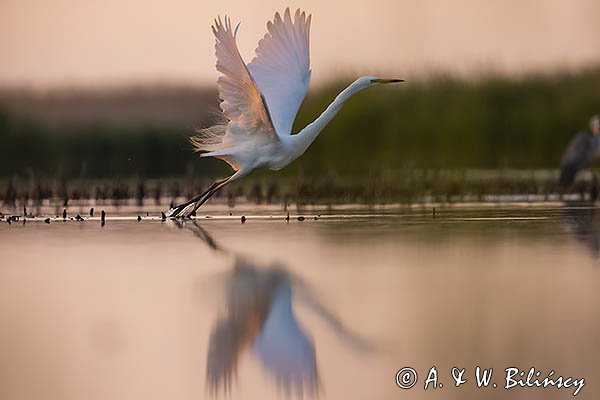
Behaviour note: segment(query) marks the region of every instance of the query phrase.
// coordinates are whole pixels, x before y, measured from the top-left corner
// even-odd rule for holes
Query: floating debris
[[[28,213],[27,210],[26,206],[23,206],[23,217],[26,218],[34,218],[34,215],[32,213]]]
[[[51,221],[50,218],[46,218],[45,220],[44,218],[44,222],[47,224],[50,224]]]
[[[246,221],[246,217],[245,216],[241,216],[241,222],[243,225]]]
[[[137,221],[139,222],[143,219],[142,218],[139,214],[137,217]]]
[[[75,218],[75,220],[80,221],[84,221],[84,220],[81,216],[80,214],[77,214]]]
[[[89,212],[90,217],[93,217],[94,213],[94,208],[92,207]]]
[[[162,210],[161,213],[161,220],[164,221],[167,219],[167,218],[164,212]]]
[[[65,207],[63,210],[63,212],[62,216],[63,220],[66,220],[67,216],[67,211]]]
[[[305,220],[305,217],[303,216],[299,216],[298,215],[297,220],[301,222]]]

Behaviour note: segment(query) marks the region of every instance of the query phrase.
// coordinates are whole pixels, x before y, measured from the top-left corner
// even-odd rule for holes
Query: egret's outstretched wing
[[[274,20],[268,22],[267,27],[268,31],[258,44],[256,51],[256,56],[248,65],[248,69],[264,98],[268,107],[273,124],[278,135],[282,136],[291,134],[292,125],[298,110],[307,92],[310,76],[309,39],[311,16],[297,10],[292,22],[289,8],[287,8],[282,19],[279,13],[275,14]]]
[[[228,132],[233,134],[242,133],[260,133],[268,135],[274,139],[277,138],[267,107],[261,94],[251,76],[238,50],[235,38],[235,33],[232,29],[230,20],[227,16],[222,23],[220,16],[215,22],[212,29],[216,39],[215,51],[217,59],[216,67],[223,75],[218,78],[218,88],[221,101],[220,106],[225,116],[229,119]]]

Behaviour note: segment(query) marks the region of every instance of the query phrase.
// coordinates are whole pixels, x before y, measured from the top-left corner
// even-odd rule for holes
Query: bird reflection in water
[[[372,352],[372,346],[366,341],[348,330],[335,315],[324,306],[306,283],[280,265],[265,267],[257,266],[243,257],[225,250],[195,221],[182,222],[176,221],[177,226],[188,228],[212,249],[234,256],[234,266],[225,279],[226,311],[217,321],[209,339],[206,369],[207,388],[212,395],[217,395],[221,389],[226,393],[230,391],[232,379],[237,373],[238,361],[243,351],[251,351],[269,376],[274,379],[278,388],[288,395],[292,394],[313,396],[317,394],[320,386],[314,341],[297,320],[292,302],[296,302],[316,313],[338,337],[344,343],[360,353]]]
[[[563,220],[566,229],[577,241],[585,246],[595,258],[600,258],[600,214],[599,210],[593,207],[581,207],[579,202],[578,207],[565,207]]]

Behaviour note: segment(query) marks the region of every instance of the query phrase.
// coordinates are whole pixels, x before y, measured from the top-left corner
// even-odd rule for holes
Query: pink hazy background
[[[69,85],[96,86],[149,83],[211,84],[215,80],[213,38],[210,29],[211,20],[218,14],[227,14],[242,23],[238,37],[241,52],[247,62],[252,58],[257,41],[265,33],[267,20],[287,6],[304,9],[313,15],[311,52],[314,83],[319,83],[346,74],[390,74],[406,77],[423,76],[441,72],[470,77],[489,71],[516,75],[532,71],[573,70],[600,63],[600,5],[597,0],[563,0],[479,1],[475,0],[441,1],[348,1],[341,7],[339,3],[313,0],[292,2],[273,0],[250,2],[239,0],[211,2],[195,0],[159,1],[108,0],[100,2],[69,0],[4,0],[0,20],[0,86],[20,86],[46,88]]]

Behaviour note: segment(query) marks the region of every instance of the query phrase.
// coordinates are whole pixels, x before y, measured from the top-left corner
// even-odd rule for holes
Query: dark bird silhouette
[[[587,168],[598,155],[600,148],[600,121],[600,115],[595,115],[590,120],[588,129],[577,134],[570,142],[563,156],[561,164],[561,172],[559,182],[561,187],[569,187],[573,182],[577,173],[581,170]]]

